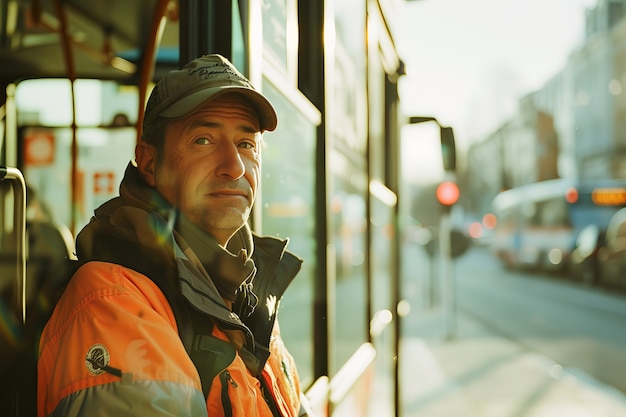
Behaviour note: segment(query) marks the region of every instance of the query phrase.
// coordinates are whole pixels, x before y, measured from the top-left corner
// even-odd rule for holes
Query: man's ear
[[[156,187],[156,175],[157,153],[156,147],[141,140],[137,144],[135,150],[135,158],[138,168],[140,174],[146,183],[152,187]]]

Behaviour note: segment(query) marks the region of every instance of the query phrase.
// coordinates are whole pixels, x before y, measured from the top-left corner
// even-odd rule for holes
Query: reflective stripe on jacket
[[[173,312],[161,290],[145,275],[116,264],[95,261],[86,263],[75,274],[42,334],[38,372],[38,416],[204,416],[250,416],[269,417],[273,415],[263,396],[260,381],[249,372],[240,356],[237,352],[229,366],[216,376],[205,400],[199,376],[181,341]],[[283,417],[294,417],[298,414],[300,389],[292,358],[285,348],[275,327],[270,345],[270,354],[262,375]],[[215,325],[212,336],[225,342],[230,339]]]

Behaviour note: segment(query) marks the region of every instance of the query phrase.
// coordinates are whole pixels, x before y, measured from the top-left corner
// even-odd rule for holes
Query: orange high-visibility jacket
[[[300,386],[294,361],[282,342],[275,320],[278,303],[282,294],[299,269],[301,261],[284,250],[286,243],[273,238],[254,237],[255,261],[258,269],[253,291],[260,299],[257,308],[242,317],[228,309],[190,249],[161,214],[138,204],[132,198],[147,192],[138,180],[136,169],[129,165],[121,189],[121,196],[102,206],[77,240],[78,256],[87,261],[73,276],[42,334],[38,367],[38,416],[223,416],[296,417],[300,411]],[[179,317],[181,301],[192,308],[186,310],[208,324],[203,334],[192,333],[192,342],[182,343],[186,332],[181,331],[189,317]],[[200,361],[187,350],[191,344],[191,350],[202,354]]]

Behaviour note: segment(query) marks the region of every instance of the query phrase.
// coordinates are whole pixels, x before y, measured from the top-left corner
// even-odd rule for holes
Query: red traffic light
[[[460,194],[457,184],[451,181],[444,181],[437,186],[436,192],[436,196],[439,203],[445,206],[452,206],[458,201]]]

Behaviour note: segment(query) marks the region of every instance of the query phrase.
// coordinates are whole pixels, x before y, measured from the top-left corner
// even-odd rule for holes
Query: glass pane
[[[137,119],[138,101],[137,88],[132,86],[121,86],[111,81],[89,80],[76,80],[74,86],[76,105],[76,125],[81,126],[100,126],[113,124],[117,115],[124,115],[126,123],[135,123]],[[71,126],[72,118],[71,85],[68,79],[34,79],[24,81],[18,84],[15,95],[19,125],[60,126]]]
[[[136,135],[134,126],[119,128],[81,128],[77,130],[78,150],[78,174],[76,203],[73,208],[76,221],[76,232],[86,225],[96,208],[109,199],[118,195],[118,187],[128,162],[133,158]],[[71,151],[72,133],[71,128],[58,128],[30,127],[23,130],[24,174],[27,182],[49,206],[55,221],[70,226],[72,215],[71,192]]]
[[[295,72],[297,63],[297,59],[296,55],[298,38],[297,16],[296,9],[297,5],[295,0],[263,0],[263,41],[264,53],[281,72],[290,79],[296,76]]]
[[[334,303],[336,321],[333,333],[330,372],[333,376],[368,338],[367,299],[367,271],[366,266],[367,246],[367,203],[368,187],[366,155],[369,123],[366,78],[365,24],[366,20],[365,3],[358,0],[334,1],[336,40],[333,67],[333,84],[327,96],[332,100],[332,111],[326,114],[328,125],[331,131],[329,143],[333,145],[332,156],[328,163],[332,184],[329,194],[331,205],[332,242],[335,246],[336,269],[335,304]]]
[[[370,253],[376,254],[371,257],[372,280],[371,284],[373,318],[372,335],[372,341],[377,351],[375,368],[377,372],[373,382],[373,391],[377,394],[371,399],[370,416],[394,415],[393,380],[393,374],[389,371],[394,369],[394,327],[391,321],[394,314],[392,295],[393,248],[394,228],[393,222],[394,216],[394,207],[386,204],[374,196],[371,201],[372,248]]]
[[[262,225],[263,233],[289,239],[288,250],[304,259],[303,267],[283,298],[279,312],[279,318],[283,339],[296,360],[302,384],[305,389],[313,380],[313,332],[312,325],[314,272],[316,263],[315,252],[315,158],[316,126],[270,83],[266,82],[263,86],[264,93],[274,105],[279,115],[279,123],[276,131],[266,134],[267,147],[263,150],[262,213]]]
[[[331,376],[338,370],[367,338],[368,324],[366,318],[366,263],[365,265],[367,224],[366,209],[367,181],[363,172],[352,164],[351,160],[339,153],[334,153],[330,163],[333,177],[333,195],[331,196],[332,238],[335,247],[336,267],[335,306],[336,321],[334,330],[333,351],[331,355]]]
[[[16,98],[23,170],[27,184],[49,208],[54,222],[70,226],[74,214],[76,233],[84,226],[99,205],[118,194],[118,186],[126,166],[134,155],[138,101],[136,88],[95,80],[76,80],[75,85],[76,100],[77,144],[78,148],[76,202],[71,203],[71,180],[72,110],[70,82],[64,79],[40,79],[25,81],[19,84],[16,91]]]

